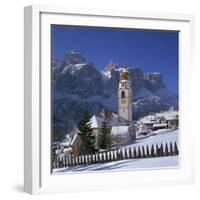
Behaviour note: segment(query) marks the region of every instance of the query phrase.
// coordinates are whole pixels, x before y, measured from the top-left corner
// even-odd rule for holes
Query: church
[[[91,117],[90,121],[90,125],[92,129],[96,139],[96,148],[98,148],[98,142],[99,134],[101,134],[101,125],[104,120],[107,124],[110,134],[110,135],[112,146],[125,145],[129,143],[135,139],[136,137],[136,130],[134,126],[134,122],[132,120],[133,98],[132,90],[132,86],[130,78],[130,74],[128,70],[123,68],[120,72],[119,84],[118,89],[118,113],[115,112],[107,108],[103,108],[98,114]]]

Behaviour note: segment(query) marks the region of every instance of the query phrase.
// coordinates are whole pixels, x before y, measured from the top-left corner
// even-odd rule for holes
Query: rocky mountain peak
[[[64,59],[64,64],[67,65],[71,65],[85,63],[88,61],[77,51],[71,51],[67,53],[66,52]]]

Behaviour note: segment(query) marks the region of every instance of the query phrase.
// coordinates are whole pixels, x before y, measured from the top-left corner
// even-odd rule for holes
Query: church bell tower
[[[129,124],[132,120],[132,91],[130,77],[130,72],[125,69],[123,69],[120,73],[120,78],[118,92],[118,107],[119,121],[124,122],[122,121],[126,121]]]

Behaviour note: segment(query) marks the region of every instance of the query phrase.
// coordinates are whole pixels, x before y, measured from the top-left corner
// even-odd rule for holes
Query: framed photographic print
[[[176,14],[150,13],[144,13],[128,11],[94,10],[74,9],[45,6],[31,6],[25,8],[25,180],[25,191],[29,193],[39,193],[62,192],[118,188],[132,188],[139,186],[165,184],[167,185],[192,182],[194,177],[193,160],[193,150],[194,135],[187,121],[190,121],[188,104],[192,101],[188,98],[191,91],[190,85],[187,81],[191,76],[193,64],[193,35],[194,21],[193,16]]]

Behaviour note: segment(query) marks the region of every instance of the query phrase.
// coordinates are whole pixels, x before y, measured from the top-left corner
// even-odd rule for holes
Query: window
[[[121,98],[125,98],[125,91],[122,91],[121,94]]]

